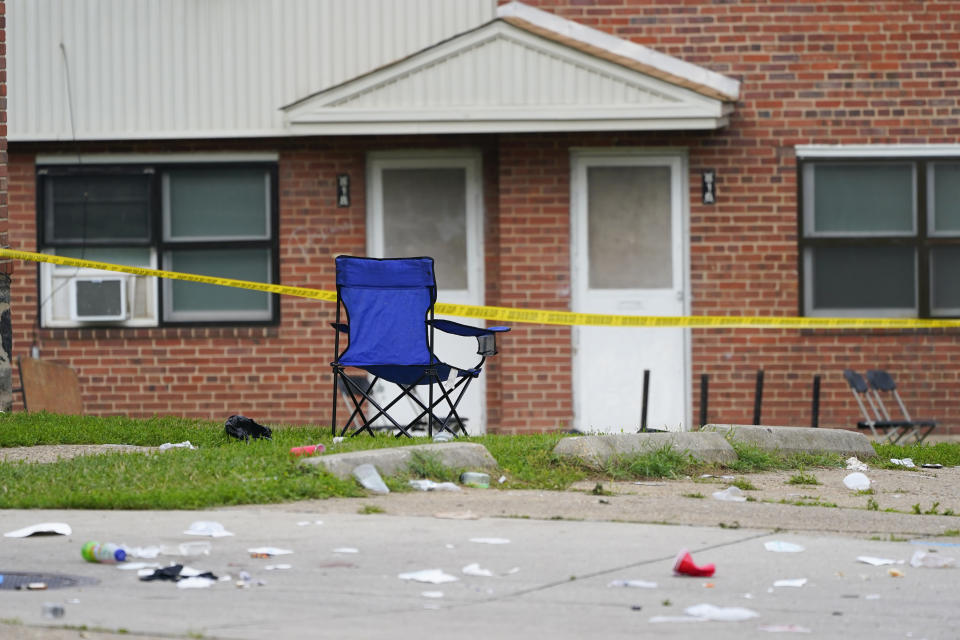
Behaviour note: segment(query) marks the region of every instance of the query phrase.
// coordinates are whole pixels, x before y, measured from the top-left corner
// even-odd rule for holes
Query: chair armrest
[[[330,326],[337,331],[341,333],[349,334],[349,328],[348,324],[342,323],[332,323],[331,321]]]
[[[473,337],[478,337],[488,335],[492,335],[496,333],[510,331],[509,327],[500,326],[490,327],[477,327],[463,324],[443,319],[435,319],[433,320],[428,320],[427,323],[442,331],[455,335]]]

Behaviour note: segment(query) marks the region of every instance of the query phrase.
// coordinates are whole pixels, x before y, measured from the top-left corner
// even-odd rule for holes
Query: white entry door
[[[574,311],[599,314],[677,316],[687,313],[686,160],[682,153],[627,151],[582,151],[571,153],[572,297]],[[689,430],[688,330],[676,328],[573,327],[575,428],[589,432],[636,432],[641,423],[643,370],[650,370],[647,424],[649,429]]]
[[[483,305],[483,222],[480,153],[465,151],[451,152],[386,152],[369,154],[367,163],[368,253],[371,257],[413,257],[428,256],[434,258],[439,302],[474,305]],[[474,366],[479,358],[476,339],[449,335],[435,331],[435,351],[442,361],[465,368]],[[485,434],[485,381],[482,373],[472,384],[457,409],[470,435]],[[394,417],[412,419],[420,410],[404,399],[391,412]],[[393,385],[381,384],[380,395],[392,397]],[[455,322],[478,325],[483,322],[451,317]],[[428,393],[426,385],[417,391],[425,403]],[[442,417],[447,413],[441,408],[435,412]]]

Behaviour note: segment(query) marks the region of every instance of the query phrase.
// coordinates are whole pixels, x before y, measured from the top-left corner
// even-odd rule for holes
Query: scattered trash
[[[332,438],[333,443],[336,444],[342,443],[345,439],[344,437],[340,436]]]
[[[207,577],[201,577],[189,577],[178,580],[176,585],[178,589],[189,589],[208,588],[214,584],[218,579]]]
[[[694,564],[692,557],[688,550],[684,549],[679,552],[673,568],[674,573],[696,577],[710,577],[714,575],[715,571],[715,565],[711,563],[706,565],[698,566]]]
[[[846,469],[848,470],[862,472],[868,470],[868,465],[862,462],[856,457],[851,457],[846,460]]]
[[[743,493],[741,489],[735,486],[730,486],[721,491],[717,491],[712,493],[713,498],[723,501],[738,502],[745,502],[747,498]]]
[[[916,468],[915,464],[911,458],[905,458],[901,459],[891,458],[890,462],[896,465],[901,466],[908,468]]]
[[[498,479],[498,483],[501,484],[505,483],[507,479],[505,475],[503,475]]]
[[[767,625],[759,626],[758,630],[769,632],[782,632],[805,633],[812,633],[811,629],[797,625],[790,624],[786,625]]]
[[[655,616],[649,619],[649,623],[693,623],[706,622],[706,618],[701,618],[690,616]]]
[[[318,525],[322,525],[324,521],[320,520],[316,520],[312,523],[309,521],[299,521],[297,522],[297,526],[308,526],[311,524]]]
[[[888,574],[892,577],[896,578],[904,576],[903,572],[897,569],[891,568],[889,569],[888,570]]]
[[[434,514],[434,517],[440,519],[469,520],[474,520],[479,519],[479,516],[468,510],[469,511],[449,512],[441,512]]]
[[[450,482],[446,482],[438,483],[432,480],[426,479],[410,479],[408,485],[420,491],[461,491],[461,488],[454,483]]]
[[[444,592],[440,591],[425,591],[420,594],[426,598],[439,599],[444,597]]]
[[[460,475],[460,483],[475,488],[488,488],[490,484],[490,477],[488,474],[480,472],[465,472]]]
[[[376,469],[372,464],[367,463],[359,465],[353,470],[352,474],[360,483],[365,488],[375,493],[386,494],[390,492],[389,488],[385,484]]]
[[[898,560],[868,556],[857,556],[856,561],[876,566],[881,566],[899,564],[903,564],[904,560]]]
[[[430,569],[413,572],[398,574],[398,578],[402,580],[410,580],[418,582],[436,584],[458,581],[458,577],[444,573],[442,569]]]
[[[46,582],[31,582],[26,585],[26,590],[45,590],[49,587]]]
[[[921,465],[922,468],[935,469],[942,469],[943,465],[939,463],[925,463]]]
[[[870,481],[868,477],[862,473],[856,472],[848,475],[844,478],[843,483],[848,489],[858,491],[864,491],[870,488]]]
[[[276,564],[274,565],[267,565],[263,568],[268,571],[277,570],[288,570],[292,568],[292,565],[288,564]]]
[[[5,533],[4,537],[19,538],[34,536],[51,535],[71,535],[72,531],[71,526],[65,523],[51,522],[49,523],[42,523],[33,525]]]
[[[866,600],[878,600],[881,598],[880,594],[868,594],[864,596],[865,601]]]
[[[433,435],[433,442],[448,442],[453,440],[455,436],[452,432],[445,430],[441,430]]]
[[[204,536],[212,537],[216,538],[229,536],[233,536],[234,534],[226,530],[221,523],[213,521],[195,521],[190,525],[189,529],[182,532],[187,535]]]
[[[659,585],[655,582],[633,579],[626,580],[614,580],[609,583],[607,587],[618,587],[641,588],[656,589]]]
[[[712,582],[708,582],[703,584],[703,588],[715,588],[715,583]]]
[[[63,605],[58,603],[44,602],[42,609],[42,614],[44,618],[55,619],[63,617],[65,613]]]
[[[146,575],[140,577],[140,581],[169,581],[178,582],[182,580],[193,578],[207,578],[211,583],[217,580],[217,577],[209,571],[203,572],[178,564],[158,569]],[[196,588],[192,586],[187,588]]]
[[[169,443],[169,442],[162,444],[158,447],[159,451],[165,451],[170,449],[179,448],[186,448],[191,450],[195,450],[199,447],[194,446],[190,441],[184,441],[177,443]]]
[[[695,618],[711,621],[734,622],[744,621],[752,618],[759,617],[758,613],[752,610],[740,607],[719,607],[709,604],[701,604],[688,607],[684,610],[686,614]]]
[[[473,563],[462,568],[462,573],[466,575],[478,576],[487,577],[491,577],[494,575],[492,571],[488,569],[480,568],[478,563]]]
[[[292,550],[278,548],[265,546],[266,547],[261,547],[251,548],[247,550],[252,558],[266,558],[275,556],[293,554]]]
[[[292,447],[289,451],[291,455],[298,456],[313,455],[323,453],[326,447],[322,444],[315,444],[317,445],[312,445],[296,447]]]
[[[161,567],[158,563],[137,562],[126,562],[117,565],[117,570],[134,571],[138,571],[144,569],[150,569],[150,570]]]
[[[763,544],[767,551],[785,553],[796,553],[805,551],[804,546],[782,541],[767,541]]]
[[[86,561],[94,563],[106,563],[111,564],[126,561],[127,554],[125,549],[118,545],[113,543],[101,543],[90,541],[84,544],[81,549],[81,555]]]
[[[512,575],[517,573],[520,571],[520,567],[513,567],[513,568],[508,571],[507,571],[505,575]]]
[[[775,581],[773,584],[774,587],[793,587],[797,588],[802,587],[807,583],[807,578],[801,578],[799,579],[783,579]]]
[[[264,439],[271,440],[272,432],[270,428],[259,424],[247,417],[242,415],[230,415],[225,423],[225,431],[228,436],[247,442],[251,439]]]
[[[196,541],[194,542],[190,542],[180,543],[176,548],[179,556],[194,557],[205,555],[210,555],[212,548],[210,541]]]
[[[720,475],[704,474],[699,477],[703,479],[715,478],[723,480],[734,480],[736,476],[728,475]]]
[[[497,545],[510,543],[510,539],[491,537],[480,537],[476,538],[472,538],[468,541],[476,543]]]
[[[942,556],[938,554],[916,550],[910,561],[910,565],[916,568],[920,567],[933,568],[947,568],[955,566],[955,558],[948,556]]]
[[[359,549],[351,547],[339,547],[332,550],[333,553],[348,554],[355,554],[359,553]]]

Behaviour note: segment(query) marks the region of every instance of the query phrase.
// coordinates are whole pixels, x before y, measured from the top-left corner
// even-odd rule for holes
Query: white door
[[[434,258],[439,302],[474,305],[483,305],[483,226],[481,161],[479,153],[466,151],[450,152],[386,152],[369,154],[367,163],[368,239],[368,255],[375,257],[409,257],[428,256]],[[466,368],[474,366],[479,359],[476,339],[449,335],[435,331],[435,350],[439,358],[449,364]],[[485,382],[482,374],[472,384],[457,409],[471,435],[485,434]],[[395,417],[413,419],[415,405],[402,400],[391,413]],[[394,389],[382,382],[380,395],[392,397]],[[482,322],[450,317],[453,321],[478,325]],[[417,391],[425,403],[428,394],[426,385]],[[447,414],[441,406],[436,412],[441,417]]]
[[[604,314],[674,316],[684,315],[688,307],[686,297],[686,162],[684,154],[673,152],[646,153],[638,150],[594,151],[584,150],[571,153],[572,299],[575,312]],[[650,370],[647,424],[649,429],[689,430],[688,329],[670,328],[574,327],[574,426],[586,432],[635,432],[641,424],[643,370]]]

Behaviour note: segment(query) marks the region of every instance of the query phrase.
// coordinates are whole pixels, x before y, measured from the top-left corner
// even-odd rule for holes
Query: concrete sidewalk
[[[624,523],[485,518],[475,520],[325,512],[324,502],[221,509],[201,512],[0,511],[4,532],[40,522],[63,521],[73,526],[72,536],[0,538],[0,569],[68,574],[98,579],[97,585],[45,591],[0,590],[0,636],[11,639],[112,638],[98,631],[125,631],[125,636],[244,639],[456,637],[461,638],[634,638],[648,634],[669,638],[687,638],[705,633],[714,638],[770,637],[763,626],[799,625],[822,637],[866,638],[955,638],[960,616],[955,593],[958,569],[928,569],[897,565],[904,577],[890,577],[887,569],[856,562],[859,555],[909,561],[913,551],[933,549],[946,556],[957,550],[949,547],[755,530]],[[211,539],[212,555],[187,560],[190,566],[233,577],[202,590],[181,590],[171,583],[140,582],[134,572],[83,562],[79,550],[85,540],[113,541],[130,545],[175,544],[200,539],[182,534],[196,520],[216,520],[235,536]],[[654,622],[658,616],[682,616],[686,607],[702,603],[755,610],[760,616],[744,622]],[[711,579],[673,577],[671,569],[680,548],[689,548],[698,563],[717,563],[717,574]],[[459,579],[439,585],[402,581],[397,574],[437,568]],[[252,559],[246,549],[266,545],[293,550],[292,555]],[[803,545],[800,554],[765,551],[764,542],[776,540]],[[44,602],[63,603],[66,615],[56,621],[41,617]],[[656,581],[656,589],[608,587],[612,580]],[[266,584],[240,589],[234,583],[242,570]],[[473,563],[494,573],[493,577],[465,575],[461,569]],[[807,578],[805,587],[772,587],[775,580]],[[473,538],[503,538],[508,544],[477,543]],[[292,568],[268,571],[267,565],[290,564]],[[357,548],[357,553],[336,553],[342,547]],[[368,501],[356,500],[358,511]]]

